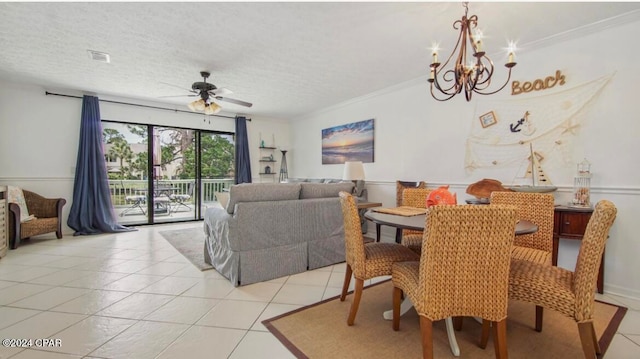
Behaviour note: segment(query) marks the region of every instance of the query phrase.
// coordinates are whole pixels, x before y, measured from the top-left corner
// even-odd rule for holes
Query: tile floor
[[[0,338],[51,338],[60,340],[62,345],[24,349],[0,347],[0,358],[235,358],[290,358],[294,357],[261,324],[262,320],[336,295],[340,292],[345,266],[341,264],[267,282],[236,288],[213,270],[200,272],[157,233],[161,230],[200,227],[202,222],[195,223],[140,227],[138,231],[118,234],[83,237],[66,236],[63,240],[38,240],[10,252],[0,262]],[[629,310],[605,358],[640,358],[640,301],[605,294],[597,298],[627,306]]]

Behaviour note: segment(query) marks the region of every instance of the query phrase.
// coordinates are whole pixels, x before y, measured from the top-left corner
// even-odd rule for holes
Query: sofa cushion
[[[300,195],[300,199],[320,198],[333,197],[338,197],[339,191],[345,191],[351,193],[353,189],[354,185],[352,182],[344,182],[342,183],[331,183],[327,184],[321,183],[300,183],[301,187]]]
[[[234,185],[230,189],[230,194],[228,203],[226,209],[229,214],[233,214],[236,203],[243,202],[278,201],[279,200],[290,200],[299,199],[301,188],[301,183],[249,183],[245,184]]]

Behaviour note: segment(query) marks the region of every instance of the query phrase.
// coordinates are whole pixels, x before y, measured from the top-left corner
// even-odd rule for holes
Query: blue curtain
[[[236,132],[235,145],[236,158],[235,165],[235,184],[248,183],[252,182],[251,173],[248,137],[246,124],[247,118],[238,116],[235,120],[235,134]]]
[[[133,230],[118,224],[112,207],[102,141],[102,127],[100,119],[99,101],[97,97],[84,95],[83,100],[78,153],[76,167],[72,205],[67,223],[69,227],[75,230],[75,235],[82,235]]]

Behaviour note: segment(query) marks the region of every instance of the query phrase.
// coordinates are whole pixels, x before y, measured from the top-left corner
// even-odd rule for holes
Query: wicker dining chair
[[[585,358],[594,359],[601,351],[596,336],[593,321],[596,281],[603,251],[607,240],[609,231],[616,217],[617,209],[611,201],[601,200],[597,204],[587,226],[580,248],[574,271],[524,260],[513,260],[509,278],[509,298],[535,304],[536,308],[541,307],[552,309],[576,321]],[[536,311],[536,320],[535,327],[537,331],[542,331],[542,311]]]
[[[432,190],[425,188],[405,188],[402,193],[402,200],[401,205],[419,208],[426,208],[426,201],[429,194]],[[402,232],[402,237],[401,244],[412,250],[418,254],[420,254],[422,243],[423,231],[403,229]]]
[[[513,258],[531,261],[543,264],[552,265],[552,259],[554,214],[554,199],[553,195],[546,193],[502,192],[495,192],[491,194],[490,201],[491,205],[512,205],[517,207],[518,215],[518,219],[531,221],[538,226],[538,231],[532,234],[517,236],[514,241]]]
[[[394,263],[392,268],[393,296],[393,329],[399,331],[401,295],[406,295],[411,301],[420,317],[423,354],[423,358],[433,358],[432,322],[450,317],[461,316],[471,316],[483,318],[483,326],[488,334],[489,323],[493,324],[495,352],[497,358],[507,358],[506,329],[509,269],[516,221],[516,208],[509,206],[485,206],[453,205],[451,206],[433,206],[428,209],[421,257],[419,262]],[[488,341],[488,335],[484,335],[479,345],[484,349]]]
[[[426,182],[422,181],[418,182],[406,181],[401,181],[397,180],[396,183],[396,207],[402,206],[402,202],[403,190],[409,188],[419,188],[421,189],[426,188]]]
[[[391,275],[392,264],[397,261],[415,261],[420,258],[416,253],[397,243],[386,243],[374,242],[365,244],[360,228],[360,221],[354,197],[346,192],[339,193],[343,213],[346,251],[346,271],[340,300],[345,301],[352,274],[355,279],[355,286],[354,295],[347,321],[348,326],[353,325],[355,320],[363,290],[364,280],[386,275]]]

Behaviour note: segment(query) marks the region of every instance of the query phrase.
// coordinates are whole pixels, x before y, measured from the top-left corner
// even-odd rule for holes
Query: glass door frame
[[[203,220],[202,201],[203,203],[202,182],[202,156],[201,139],[203,133],[215,135],[227,135],[232,137],[234,142],[234,162],[236,157],[235,150],[235,144],[236,134],[231,132],[173,126],[118,121],[103,119],[100,122],[120,124],[123,125],[146,126],[147,137],[148,141],[147,146],[147,202],[147,221],[136,223],[121,223],[125,226],[133,226],[190,222]],[[192,197],[194,201],[194,208],[195,214],[194,218],[180,219],[173,221],[156,221],[154,213],[154,200],[153,195],[155,188],[154,153],[154,144],[155,140],[153,133],[155,128],[161,128],[181,130],[189,130],[194,132],[195,177]]]

